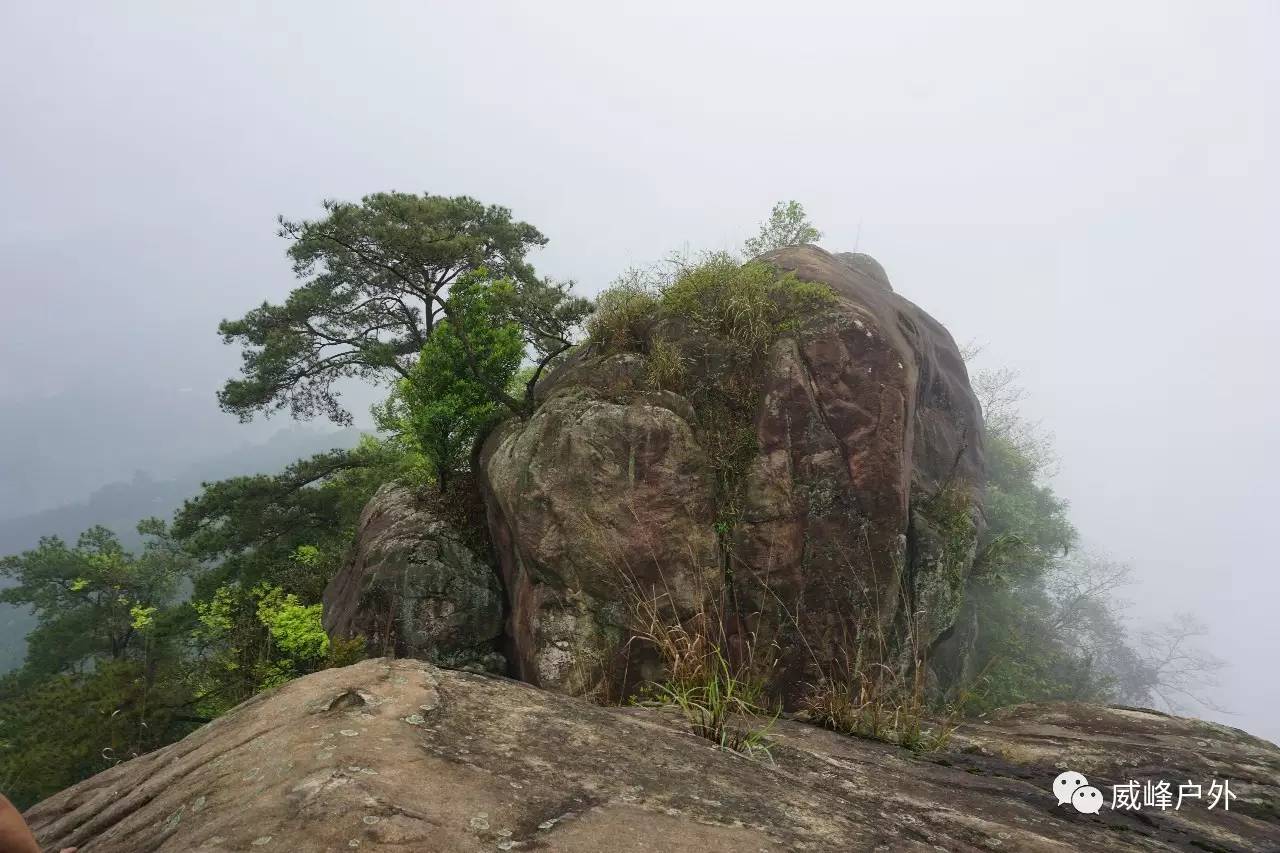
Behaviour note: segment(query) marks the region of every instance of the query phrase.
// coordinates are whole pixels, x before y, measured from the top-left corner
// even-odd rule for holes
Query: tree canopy
[[[425,345],[409,377],[400,381],[387,403],[375,412],[379,427],[414,443],[423,455],[430,473],[443,491],[450,487],[453,473],[461,467],[480,433],[499,416],[501,409],[489,388],[509,389],[524,358],[526,344],[519,324],[504,315],[502,304],[509,297],[510,283],[463,277],[448,298],[454,319],[437,330]],[[473,351],[475,372],[469,368],[458,330],[463,330]]]
[[[247,475],[207,484],[200,495],[185,502],[174,518],[173,533],[181,539],[187,551],[204,564],[196,579],[196,594],[209,594],[216,585],[233,580],[250,586],[264,580],[283,585],[289,590],[317,601],[327,579],[321,571],[307,572],[292,559],[298,548],[309,545],[337,558],[345,547],[364,504],[382,482],[402,474],[409,463],[402,454],[370,438],[352,450],[335,450],[295,462],[276,474]]]
[[[789,246],[795,246],[815,243],[824,236],[808,219],[803,207],[799,202],[792,200],[775,204],[767,221],[762,224],[758,235],[747,240],[744,245],[744,252],[748,258],[753,258],[772,250]]]
[[[223,409],[248,420],[254,413],[287,408],[295,417],[326,416],[339,423],[351,423],[351,414],[341,406],[333,384],[348,376],[380,381],[393,377],[405,378],[442,317],[448,316],[447,290],[462,274],[484,268],[492,275],[522,282],[535,281],[525,254],[548,241],[533,225],[512,219],[510,210],[470,198],[385,192],[366,196],[358,203],[324,201],[325,218],[313,221],[280,219],[279,235],[292,241],[288,251],[295,275],[303,281],[279,306],[265,302],[238,320],[225,320],[219,328],[225,343],[243,346],[242,377],[228,381],[218,395]]]
[[[111,531],[97,526],[84,532],[73,547],[55,537],[45,537],[34,550],[0,559],[0,572],[17,583],[0,594],[0,601],[33,606],[39,624],[28,636],[26,665],[0,679],[0,784],[19,806],[28,805],[117,762],[176,740],[204,719],[190,714],[191,696],[183,672],[181,623],[172,608],[180,580],[195,566],[161,522],[153,518],[138,525],[147,542],[137,556],[125,550]]]
[[[78,671],[87,665],[130,659],[137,654],[158,608],[168,605],[175,596],[179,579],[192,567],[192,561],[183,553],[159,519],[147,519],[137,527],[148,540],[142,554],[136,557],[123,549],[114,533],[100,525],[84,532],[72,548],[57,537],[43,537],[35,549],[0,559],[0,573],[14,580],[16,584],[0,592],[0,602],[31,605],[39,623],[28,639],[27,672],[34,675]]]

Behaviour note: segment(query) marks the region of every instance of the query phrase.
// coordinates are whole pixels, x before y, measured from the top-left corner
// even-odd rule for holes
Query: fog
[[[219,320],[286,294],[293,284],[274,216],[313,216],[322,198],[354,199],[381,189],[468,195],[507,206],[552,238],[532,259],[540,270],[596,292],[627,266],[656,260],[674,248],[737,248],[778,199],[800,199],[832,250],[861,249],[883,262],[897,290],[940,319],[958,340],[984,343],[979,365],[1017,368],[1030,394],[1025,410],[1054,433],[1062,464],[1056,483],[1088,543],[1132,564],[1140,583],[1128,592],[1136,626],[1190,608],[1209,624],[1211,649],[1228,663],[1211,717],[1280,740],[1280,570],[1272,541],[1280,499],[1279,396],[1274,364],[1280,173],[1264,135],[1276,132],[1280,6],[1270,3],[978,4],[773,4],[646,3],[627,13],[606,4],[211,4],[204,13],[167,4],[6,4],[0,14],[0,96],[6,121],[0,144],[0,441],[5,447],[0,515],[15,515],[74,499],[139,467],[164,475],[190,453],[228,450],[284,423],[242,425],[218,410],[213,393],[239,362],[214,331]],[[352,404],[359,416],[376,395],[358,390]]]

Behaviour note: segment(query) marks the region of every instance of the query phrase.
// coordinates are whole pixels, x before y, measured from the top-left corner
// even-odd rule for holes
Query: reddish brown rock
[[[576,693],[598,688],[628,637],[626,592],[638,590],[670,596],[682,617],[697,611],[700,598],[731,588],[730,634],[766,636],[780,651],[772,686],[791,700],[859,646],[876,657],[926,651],[951,629],[981,523],[980,490],[983,468],[980,413],[954,340],[934,319],[892,291],[880,266],[864,255],[832,255],[810,245],[772,252],[761,260],[832,290],[836,299],[776,342],[763,365],[754,424],[756,451],[744,474],[739,510],[727,524],[717,508],[713,469],[699,440],[703,414],[680,394],[656,390],[648,369],[654,343],[700,355],[689,362],[701,381],[715,383],[731,357],[687,329],[678,317],[653,318],[637,352],[612,352],[593,344],[582,348],[540,388],[541,407],[527,420],[510,422],[490,436],[480,457],[490,523],[511,605],[511,632],[521,679]],[[621,668],[633,675],[638,668],[623,660]]]
[[[679,410],[656,395],[638,395],[618,402],[575,385],[551,396],[527,422],[503,426],[487,441],[484,460],[491,530],[511,608],[509,627],[515,676],[532,683],[580,694],[603,688],[600,680],[628,639],[626,604],[630,588],[666,585],[689,608],[706,585],[687,567],[698,565],[714,576],[718,565],[708,471],[690,425]]]

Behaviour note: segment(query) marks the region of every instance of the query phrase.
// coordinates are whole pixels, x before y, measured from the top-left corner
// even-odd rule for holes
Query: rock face
[[[417,494],[401,485],[388,484],[381,487],[362,513],[350,558],[324,591],[324,627],[332,638],[364,637],[370,654],[417,658],[452,667],[478,667],[497,672],[505,671],[505,660],[500,652],[504,620],[504,598],[493,563],[464,542],[457,530],[443,519],[426,494]]]
[[[943,326],[893,291],[881,266],[865,255],[834,255],[811,246],[778,250],[760,259],[801,280],[824,284],[834,292],[834,303],[774,343],[760,369],[758,403],[747,419],[753,440],[731,524],[717,506],[715,468],[703,443],[707,415],[682,394],[657,387],[651,378],[657,352],[682,352],[695,381],[713,385],[726,365],[697,334],[670,317],[654,317],[641,345],[620,352],[593,342],[539,386],[540,407],[527,420],[509,422],[490,435],[479,457],[491,530],[509,599],[515,675],[532,683],[573,693],[595,690],[620,668],[635,677],[645,662],[621,661],[628,596],[662,595],[682,619],[697,613],[709,594],[731,597],[734,613],[725,631],[781,649],[772,677],[774,690],[792,702],[838,660],[864,655],[923,654],[951,631],[981,525],[982,440],[980,412],[957,347]]]
[[[986,722],[960,726],[945,752],[922,755],[780,719],[769,733],[771,757],[752,760],[691,735],[671,715],[644,709],[610,709],[501,678],[444,670],[416,660],[369,660],[350,667],[311,674],[253,699],[178,743],[112,768],[31,808],[25,816],[46,849],[77,845],[85,853],[170,853],[286,850],[295,853],[357,849],[402,853],[512,850],[627,851],[1063,851],[1275,851],[1280,829],[1280,749],[1236,730],[1147,711],[1061,704],[1017,707]],[[1049,787],[1059,771],[1080,771],[1110,799],[1111,785],[1162,780],[1200,784],[1206,796],[1172,809],[1115,810],[1087,816],[1057,802]],[[1230,781],[1230,809],[1209,808],[1208,787],[1213,779]]]

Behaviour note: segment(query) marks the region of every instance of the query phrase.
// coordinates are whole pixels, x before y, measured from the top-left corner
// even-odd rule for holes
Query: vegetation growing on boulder
[[[769,757],[768,731],[780,712],[771,706],[764,674],[771,665],[767,644],[751,642],[730,652],[727,638],[724,596],[704,589],[697,612],[683,621],[678,618],[670,594],[641,590],[632,582],[625,589],[634,634],[629,642],[641,641],[655,650],[663,668],[663,677],[643,685],[633,702],[672,707],[680,713],[695,734],[723,748],[755,757]]]
[[[759,262],[741,263],[725,253],[707,255],[695,262],[677,259],[668,275],[632,273],[602,295],[588,327],[593,342],[605,352],[632,351],[647,354],[649,380],[656,389],[677,392],[688,399],[697,415],[696,435],[710,462],[717,483],[718,531],[725,536],[737,520],[739,482],[757,448],[752,418],[760,402],[764,362],[771,346],[783,335],[803,333],[805,323],[815,323],[833,296],[827,286],[805,282]]]
[[[597,297],[595,310],[587,321],[587,331],[591,340],[611,351],[642,351],[648,344],[649,327],[654,320],[659,299],[652,281],[641,271],[631,271]]]
[[[819,242],[823,235],[808,219],[803,207],[795,199],[787,202],[776,203],[768,220],[762,224],[758,235],[746,241],[744,245],[744,252],[748,258],[756,257],[770,250]]]

